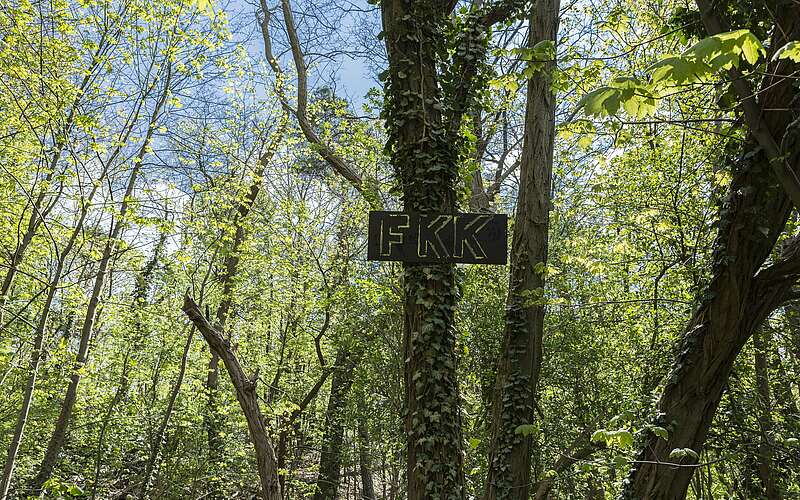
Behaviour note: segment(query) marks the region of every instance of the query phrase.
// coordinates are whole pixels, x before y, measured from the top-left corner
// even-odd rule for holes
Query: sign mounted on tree
[[[383,211],[370,211],[369,216],[368,247],[368,260],[391,261],[399,261],[415,263],[438,263],[507,264],[507,214],[476,214],[468,213],[446,214],[429,214]]]

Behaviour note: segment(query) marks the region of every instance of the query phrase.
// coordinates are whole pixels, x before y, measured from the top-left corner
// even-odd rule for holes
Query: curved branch
[[[296,117],[301,130],[308,141],[331,167],[361,193],[365,192],[362,178],[358,170],[335,152],[331,147],[320,138],[309,119],[307,114],[308,92],[308,80],[305,60],[297,33],[289,0],[281,0],[281,5],[297,76],[297,109],[292,108],[290,104],[280,81],[276,83],[276,92],[283,108]],[[285,78],[285,74],[279,63],[273,54],[269,26],[271,14],[266,0],[260,0],[262,17],[260,22],[265,54],[269,64],[279,80]]]

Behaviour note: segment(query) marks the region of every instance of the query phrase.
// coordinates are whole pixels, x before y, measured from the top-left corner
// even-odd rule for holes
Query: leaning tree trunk
[[[233,305],[235,280],[239,269],[241,248],[246,235],[245,226],[248,217],[255,203],[261,188],[265,171],[281,143],[287,127],[287,121],[282,117],[279,122],[276,135],[261,154],[251,182],[244,197],[236,206],[233,222],[233,238],[223,263],[223,270],[221,278],[222,290],[221,299],[215,314],[215,328],[224,335],[226,323]],[[209,449],[210,466],[216,478],[223,462],[224,444],[221,433],[225,415],[220,411],[219,376],[219,367],[220,357],[218,352],[212,349],[211,358],[208,365],[208,373],[206,383],[206,389],[208,397],[206,412],[204,418]],[[213,496],[219,496],[222,484],[216,479],[209,485]]]
[[[259,407],[259,397],[256,391],[257,375],[251,378],[246,375],[229,342],[211,325],[191,298],[187,295],[184,301],[183,310],[203,336],[211,349],[219,356],[227,370],[236,391],[236,395],[248,425],[249,434],[254,445],[262,493],[265,500],[282,500],[277,463],[277,459],[273,445],[265,426],[265,419]]]
[[[654,423],[670,431],[667,439],[660,438],[650,431],[645,431],[641,449],[624,485],[621,499],[677,499],[684,498],[695,467],[672,467],[671,450],[688,447],[699,454],[702,449],[735,359],[756,328],[787,298],[787,293],[797,279],[800,243],[793,238],[769,267],[759,270],[772,251],[786,223],[792,204],[773,173],[774,163],[783,161],[796,173],[800,165],[796,148],[797,127],[790,123],[800,112],[792,79],[783,77],[797,68],[786,60],[770,62],[758,93],[759,101],[750,96],[743,96],[745,104],[767,110],[755,123],[748,115],[748,128],[752,132],[744,145],[743,154],[729,166],[733,176],[728,198],[719,212],[719,232],[714,246],[712,279],[701,302],[692,315],[683,334],[678,354],[657,405],[658,416]],[[800,11],[794,6],[785,6],[776,13],[777,23],[770,46],[773,50],[798,37]],[[786,159],[773,157],[771,161],[762,145],[765,131],[790,153]],[[701,1],[705,21],[714,12]],[[684,457],[684,462],[694,461]]]
[[[505,330],[493,401],[492,438],[484,499],[528,499],[531,482],[531,455],[532,437],[517,433],[518,426],[532,423],[541,362],[544,321],[544,302],[531,303],[531,296],[543,296],[548,250],[548,239],[556,102],[551,88],[553,61],[528,81],[524,133],[519,188],[511,252],[511,270],[505,320]],[[530,47],[545,41],[556,42],[559,17],[559,0],[537,0],[530,19],[528,43]]]

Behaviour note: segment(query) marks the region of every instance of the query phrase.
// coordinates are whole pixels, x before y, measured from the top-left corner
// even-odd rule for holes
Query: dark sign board
[[[397,261],[417,263],[459,263],[482,264],[507,264],[507,214],[476,214],[468,213],[446,214],[428,214],[382,211],[371,211],[369,215],[368,260]]]

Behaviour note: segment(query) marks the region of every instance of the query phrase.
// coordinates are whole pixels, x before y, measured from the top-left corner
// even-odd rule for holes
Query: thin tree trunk
[[[94,479],[92,485],[92,499],[96,499],[97,490],[102,462],[103,448],[108,425],[117,406],[120,403],[128,389],[129,381],[129,372],[128,374],[130,355],[130,350],[126,350],[123,362],[122,370],[118,387],[114,396],[108,406],[102,420],[102,424],[95,455]]]
[[[224,335],[226,323],[232,307],[235,279],[239,269],[241,246],[246,236],[245,229],[246,220],[254,205],[260,191],[265,171],[281,143],[287,128],[287,121],[282,117],[275,136],[259,157],[258,164],[245,198],[237,205],[233,223],[234,227],[233,242],[224,260],[221,280],[222,288],[222,297],[215,314],[215,328]],[[224,451],[224,444],[221,433],[224,422],[224,416],[220,410],[219,379],[219,354],[213,349],[207,370],[206,390],[208,399],[204,423],[206,428],[209,451],[209,460],[212,471],[219,471],[222,467]],[[209,483],[212,498],[221,496],[221,476],[214,474],[215,479]]]
[[[373,473],[370,455],[371,451],[369,432],[367,425],[366,417],[360,414],[358,420],[358,443],[359,465],[362,486],[361,495],[362,500],[377,500],[372,475]]]
[[[105,245],[81,330],[81,335],[79,348],[70,380],[53,433],[48,443],[47,449],[38,474],[32,481],[31,486],[34,491],[39,491],[51,475],[64,444],[72,413],[77,397],[77,391],[81,376],[80,370],[88,360],[90,345],[100,299],[111,258],[117,247],[117,242],[124,226],[135,186],[143,160],[148,149],[158,120],[169,93],[172,72],[168,65],[164,86],[151,115],[145,137],[134,161],[122,201],[119,215],[113,224],[109,238]]]
[[[22,440],[28,417],[33,401],[39,369],[43,355],[42,351],[47,323],[63,272],[66,260],[71,253],[81,233],[92,201],[98,189],[98,183],[94,185],[81,209],[80,215],[67,243],[59,253],[55,271],[48,287],[48,293],[42,308],[37,326],[34,335],[34,348],[31,354],[29,373],[23,396],[22,406],[19,413],[14,433],[9,448],[2,479],[0,483],[0,500],[5,499],[11,484],[17,456]],[[108,169],[104,168],[101,174],[101,181],[105,176]]]
[[[519,425],[532,424],[541,362],[545,310],[542,302],[531,304],[531,297],[544,297],[545,274],[548,252],[549,215],[551,203],[551,185],[555,123],[555,99],[551,87],[553,63],[549,63],[544,69],[536,73],[528,82],[520,181],[511,251],[511,271],[506,311],[504,340],[499,362],[493,402],[492,434],[485,499],[528,499],[531,481],[531,454],[532,438],[516,432]],[[555,43],[559,24],[559,0],[537,0],[530,19],[528,43],[531,47],[545,40]]]
[[[772,400],[770,392],[770,382],[766,347],[771,343],[772,339],[768,328],[761,327],[757,329],[753,336],[755,370],[756,374],[757,404],[757,416],[760,434],[758,449],[758,474],[765,494],[768,500],[779,500],[782,496],[776,485],[773,458],[774,441],[773,437],[772,410]]]
[[[323,435],[323,444],[319,461],[319,469],[314,500],[335,500],[338,496],[340,480],[344,438],[344,419],[348,396],[354,380],[354,363],[351,359],[353,355],[341,346],[337,353],[331,384],[330,394],[325,419]]]
[[[190,349],[195,330],[194,324],[190,331],[185,344],[182,356],[178,375],[170,393],[168,404],[162,421],[153,440],[152,445],[141,486],[141,496],[146,497],[153,474],[160,457],[160,451],[172,413],[180,391],[185,374]]]
[[[161,232],[151,257],[136,279],[137,284],[133,294],[131,308],[135,318],[133,328],[134,332],[133,345],[140,345],[143,329],[140,316],[141,310],[146,301],[151,285],[152,278],[163,251],[167,236],[166,232]],[[96,452],[94,478],[92,485],[92,499],[96,498],[102,463],[102,456],[107,428],[115,409],[126,395],[129,385],[129,370],[130,349],[126,349],[118,389],[107,409],[103,419]]]

